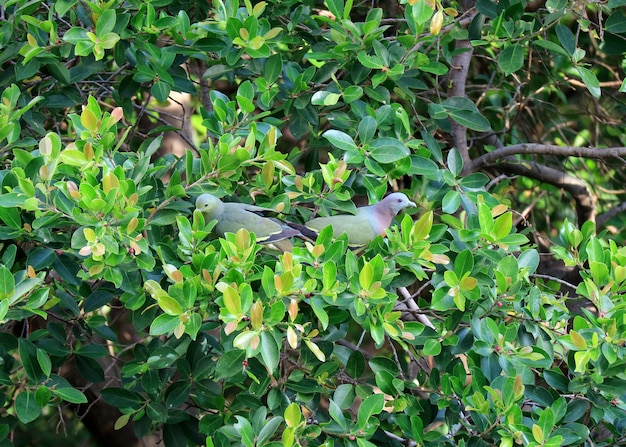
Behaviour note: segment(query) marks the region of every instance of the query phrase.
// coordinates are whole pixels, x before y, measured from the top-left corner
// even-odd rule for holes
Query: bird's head
[[[222,203],[220,199],[210,194],[206,193],[199,196],[196,200],[196,209],[202,213],[210,216],[218,210]]]
[[[383,199],[384,200],[379,203],[383,203],[395,216],[400,211],[405,208],[410,207],[416,207],[415,203],[409,200],[409,198],[403,193],[397,192],[389,195]]]

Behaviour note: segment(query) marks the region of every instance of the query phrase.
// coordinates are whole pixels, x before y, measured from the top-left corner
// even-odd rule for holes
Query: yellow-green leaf
[[[573,330],[572,329],[569,333],[572,342],[576,348],[580,350],[584,350],[587,349],[587,345],[586,341],[577,331]]]
[[[467,291],[472,290],[477,286],[477,279],[473,277],[469,276],[468,277],[464,277],[460,282],[460,286],[461,290]]]
[[[223,292],[223,301],[226,308],[229,313],[233,315],[237,315],[241,313],[241,301],[239,293],[231,286],[227,286]]]
[[[111,171],[103,176],[102,182],[103,188],[104,193],[107,194],[113,189],[115,188],[119,188],[119,180]]]
[[[281,33],[282,29],[278,27],[275,27],[270,30],[263,36],[265,40],[269,40],[276,37]]]
[[[255,348],[258,344],[259,337],[256,331],[248,331],[250,330],[242,332],[237,335],[233,341],[233,346],[241,350],[245,350],[249,347]]]
[[[85,108],[82,112],[80,118],[81,123],[87,130],[94,131],[98,128],[98,120],[95,114],[89,109]]]
[[[430,232],[432,227],[433,221],[433,211],[428,211],[415,222],[412,229],[411,235],[414,242],[420,241],[428,238]]]
[[[91,228],[86,227],[86,228],[83,229],[83,231],[85,238],[87,241],[92,243],[96,241],[96,236],[94,230]]]
[[[157,297],[157,302],[159,306],[165,313],[169,315],[176,316],[180,315],[183,311],[182,307],[178,301],[172,297],[166,294],[159,294],[158,299]]]
[[[359,274],[359,283],[362,289],[369,290],[373,282],[374,270],[372,266],[369,262],[366,262],[361,270]]]
[[[250,309],[250,322],[253,329],[256,330],[260,329],[263,321],[263,303],[258,300],[254,303],[253,303]]]
[[[320,362],[325,362],[326,358],[325,355],[318,346],[317,344],[308,340],[304,340],[307,346]]]
[[[544,439],[544,436],[543,431],[539,425],[535,424],[533,424],[532,429],[532,433],[534,438],[537,443],[542,444]]]
[[[299,407],[296,403],[292,403],[285,409],[284,416],[285,422],[288,427],[295,427],[300,424],[302,418],[302,414]]]
[[[67,164],[71,166],[76,166],[80,167],[85,165],[87,163],[87,159],[85,155],[81,151],[74,149],[67,149],[61,152],[60,157],[62,163]]]

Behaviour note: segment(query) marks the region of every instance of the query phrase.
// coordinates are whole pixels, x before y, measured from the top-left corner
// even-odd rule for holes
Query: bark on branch
[[[505,161],[492,165],[497,171],[517,174],[559,187],[569,193],[576,202],[576,209],[579,226],[589,220],[595,221],[596,209],[595,199],[585,182],[564,172],[535,162],[518,160],[512,157],[508,157]]]
[[[607,211],[598,216],[596,222],[596,227],[599,229],[604,228],[609,220],[617,215],[621,213],[626,212],[626,202],[623,202],[613,207]]]
[[[537,155],[572,156],[576,157],[597,159],[618,158],[626,157],[626,147],[596,148],[588,147],[561,146],[544,144],[523,143],[514,145],[498,148],[488,153],[484,154],[469,163],[469,172],[477,171],[498,161],[506,159],[511,156],[520,154],[529,155]]]
[[[467,40],[457,40],[455,50],[456,54],[453,58],[449,81],[450,86],[449,97],[466,97],[465,89],[469,68],[473,52],[472,44]],[[453,144],[459,152],[465,165],[471,164],[467,139],[467,129],[452,119],[450,119],[451,125],[451,133]]]

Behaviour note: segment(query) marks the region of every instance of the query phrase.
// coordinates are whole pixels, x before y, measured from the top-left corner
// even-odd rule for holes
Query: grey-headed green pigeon
[[[363,246],[367,244],[378,235],[384,235],[385,231],[390,225],[394,217],[403,209],[410,206],[416,207],[415,203],[409,200],[409,198],[403,193],[396,192],[389,195],[376,204],[357,208],[357,214],[343,214],[326,217],[320,217],[307,222],[304,226],[315,233],[318,233],[327,226],[332,226],[334,236],[336,237],[345,232],[348,237],[348,242],[351,247],[356,247]],[[303,233],[306,237],[311,237],[311,235]]]
[[[268,244],[272,243],[277,249],[289,252],[292,246],[288,238],[301,235],[299,231],[284,225],[276,219],[264,217],[261,214],[276,213],[276,210],[256,206],[248,204],[231,202],[223,202],[218,198],[210,194],[201,194],[196,201],[196,209],[202,213],[207,221],[214,219],[218,220],[213,231],[222,238],[226,232],[236,233],[239,229],[244,228],[250,232],[255,234],[257,242]]]

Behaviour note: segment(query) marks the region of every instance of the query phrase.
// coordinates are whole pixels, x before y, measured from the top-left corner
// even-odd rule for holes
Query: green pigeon
[[[292,247],[291,241],[287,239],[296,236],[302,236],[298,230],[286,226],[276,219],[264,217],[263,214],[274,213],[278,211],[249,204],[230,202],[223,202],[212,194],[204,194],[199,196],[196,200],[196,209],[202,213],[207,221],[215,219],[217,220],[214,230],[218,236],[223,237],[226,232],[235,233],[243,227],[250,232],[255,234],[257,242],[274,245],[278,249],[282,251],[290,251]]]
[[[318,217],[304,224],[306,228],[316,234],[329,225],[333,227],[333,233],[336,237],[345,232],[348,237],[348,242],[351,247],[359,247],[367,244],[378,235],[383,235],[398,212],[410,206],[416,207],[415,203],[411,201],[404,193],[396,192],[387,196],[376,204],[357,208],[357,214],[342,214],[325,217]],[[297,228],[306,236],[313,239],[313,235],[305,233],[298,224]]]

